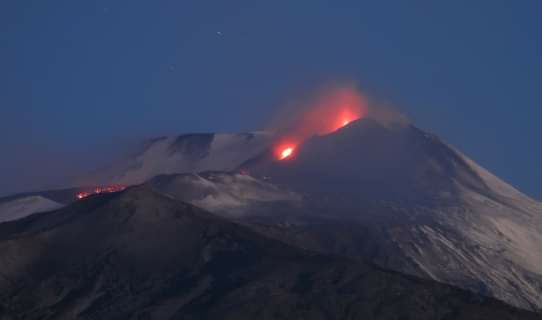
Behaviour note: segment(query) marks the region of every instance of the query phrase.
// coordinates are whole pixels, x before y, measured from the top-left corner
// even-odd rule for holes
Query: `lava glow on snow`
[[[368,110],[366,100],[356,89],[348,88],[336,88],[320,95],[306,107],[304,112],[299,113],[288,122],[289,128],[284,130],[274,149],[275,156],[277,160],[282,160],[291,159],[295,154],[296,148],[304,141],[312,136],[329,134],[346,126],[352,122],[362,118],[366,115]]]

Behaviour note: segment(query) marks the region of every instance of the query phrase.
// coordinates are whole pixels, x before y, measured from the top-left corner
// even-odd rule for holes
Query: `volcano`
[[[6,254],[5,266],[0,272],[10,276],[4,287],[9,293],[24,287],[22,298],[4,296],[4,305],[14,314],[22,314],[16,306],[57,314],[114,314],[99,308],[122,308],[117,315],[143,314],[163,303],[189,307],[178,307],[182,315],[203,312],[203,305],[212,306],[206,314],[217,316],[232,300],[221,300],[209,291],[253,299],[256,287],[267,293],[279,290],[261,279],[274,279],[277,275],[257,264],[235,262],[234,267],[259,276],[240,283],[227,281],[243,276],[236,273],[208,276],[209,266],[191,270],[190,264],[204,265],[204,246],[190,230],[201,230],[207,222],[227,226],[221,244],[237,253],[217,265],[227,265],[249,246],[249,256],[268,261],[280,260],[278,270],[286,270],[293,266],[274,255],[283,250],[302,260],[311,255],[397,272],[398,277],[449,284],[470,291],[477,302],[483,296],[495,298],[517,307],[539,312],[542,307],[542,254],[538,247],[542,240],[542,205],[509,185],[436,136],[404,122],[385,122],[364,116],[330,132],[314,135],[298,142],[282,160],[277,155],[283,137],[272,133],[220,134],[195,134],[149,140],[141,151],[108,175],[108,184],[143,184],[119,193],[93,195],[76,202],[74,189],[20,195],[2,201],[13,201],[25,196],[38,196],[61,203],[67,207],[48,213],[25,212],[26,218],[0,224],[0,230]],[[152,287],[143,300],[121,292],[136,285],[125,273],[138,279],[146,273],[161,275],[162,271],[151,266],[155,260],[170,278],[159,278],[164,283],[171,281],[179,287],[153,287],[146,277],[142,288]],[[198,211],[197,216],[213,217],[192,226],[174,229],[179,210]],[[173,229],[144,229],[164,214],[169,217],[159,223],[170,224]],[[284,285],[299,278],[305,265],[297,265],[284,279]],[[38,299],[25,290],[37,291],[34,281],[42,283],[47,301]],[[229,242],[231,229],[251,235],[242,240]],[[187,274],[202,276],[194,281],[175,273],[174,263]],[[113,286],[119,300],[100,285],[121,279]],[[76,270],[93,270],[83,278],[71,279]],[[209,287],[210,278],[226,282],[225,287]],[[315,287],[341,291],[324,280]],[[25,283],[16,269],[36,277]],[[16,247],[33,252],[16,259]],[[189,283],[188,297],[174,291]],[[88,261],[80,265],[70,258],[64,262],[64,254]],[[256,244],[265,242],[282,250],[268,250]],[[75,244],[75,235],[82,235],[82,247]],[[54,295],[54,286],[65,287],[69,288]],[[244,308],[235,307],[244,315],[255,315]],[[131,226],[132,216],[142,220],[136,226]],[[187,251],[161,250],[173,246]],[[117,259],[110,267],[109,252]],[[142,269],[132,274],[130,264]],[[294,301],[310,303],[297,295]],[[54,209],[38,207],[35,212]],[[177,255],[189,258],[183,263]],[[133,309],[122,307],[134,303]]]
[[[304,195],[306,223],[319,225],[315,228],[301,226],[269,228],[282,239],[290,238],[292,243],[317,250],[367,258],[385,267],[452,284],[496,297],[518,306],[536,310],[542,307],[542,252],[536,248],[542,241],[542,205],[519,192],[434,135],[425,132],[411,125],[384,125],[370,118],[354,122],[331,134],[314,137],[298,147],[295,157],[286,162],[274,161],[265,158],[247,163],[245,169],[257,177],[267,177],[267,181]],[[353,225],[359,225],[359,230],[373,230],[362,242]],[[328,222],[330,227],[321,227]]]
[[[227,184],[206,179],[205,174],[197,179],[189,179],[179,176],[161,177],[162,181],[182,180],[183,184],[149,182],[156,190],[200,206],[225,217],[246,223],[263,234],[297,246],[328,254],[333,254],[368,260],[386,268],[455,285],[479,293],[495,297],[519,307],[538,311],[542,306],[542,255],[537,247],[542,241],[542,205],[513,188],[437,137],[410,124],[387,124],[368,118],[353,122],[329,134],[312,137],[297,147],[295,154],[284,161],[278,161],[273,148],[247,161],[234,172],[222,172],[220,179]],[[247,172],[253,180],[250,187],[239,182],[236,172]],[[279,190],[294,197],[278,197],[272,193],[267,194],[262,190]],[[258,194],[258,201],[250,200],[249,194]],[[231,190],[238,190],[234,197]],[[206,184],[206,192],[200,188]]]

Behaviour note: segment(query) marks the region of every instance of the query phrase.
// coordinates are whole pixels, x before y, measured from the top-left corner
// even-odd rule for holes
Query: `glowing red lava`
[[[109,185],[111,186],[97,187],[92,191],[87,191],[79,192],[76,194],[76,198],[79,199],[83,199],[89,196],[94,194],[109,193],[121,191],[127,188],[125,187],[127,186],[115,185]]]
[[[287,142],[283,142],[278,144],[277,144],[274,149],[275,158],[278,160],[285,160],[290,158],[294,156],[297,145],[297,143]]]
[[[293,147],[288,147],[284,149],[283,149],[281,153],[280,158],[282,160],[291,156],[293,152]]]
[[[330,117],[331,121],[328,121],[328,124],[320,129],[320,131],[316,131],[316,134],[325,134],[333,132],[348,125],[348,124],[361,118],[362,117],[358,114],[349,110],[344,110],[335,117]],[[295,150],[299,143],[292,143],[291,140],[304,140],[302,135],[298,135],[297,139],[290,137],[286,139],[291,142],[285,143],[283,142],[276,145],[275,151],[275,155],[278,160],[285,160],[293,157]]]
[[[341,128],[346,126],[352,122],[358,120],[363,117],[363,115],[360,111],[356,110],[352,110],[347,108],[344,108],[339,114],[334,122],[335,124],[331,129],[331,131],[335,131]]]
[[[354,88],[348,87],[337,88],[322,93],[309,102],[307,106],[300,106],[301,112],[292,111],[288,114],[285,114],[286,118],[280,119],[277,126],[281,130],[279,139],[274,148],[274,152],[276,160],[282,160],[289,159],[295,156],[296,149],[305,141],[315,135],[326,135],[336,131],[348,125],[353,122],[362,118],[368,114],[368,104],[364,96]]]

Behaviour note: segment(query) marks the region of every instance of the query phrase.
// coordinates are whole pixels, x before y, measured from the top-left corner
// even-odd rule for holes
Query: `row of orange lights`
[[[77,193],[76,196],[77,199],[83,199],[89,196],[96,194],[109,193],[118,192],[123,190],[126,189],[126,186],[118,185],[109,185],[111,186],[97,187],[92,191],[88,192],[86,191]]]

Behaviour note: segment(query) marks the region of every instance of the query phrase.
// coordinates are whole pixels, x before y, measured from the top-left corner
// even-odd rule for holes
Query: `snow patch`
[[[191,174],[179,175],[166,182],[160,182],[160,179],[149,181],[159,190],[180,200],[185,201],[212,212],[232,217],[238,217],[243,215],[255,207],[262,204],[285,201],[296,201],[302,198],[295,193],[283,190],[274,185],[254,178],[248,175],[240,174],[212,172],[214,173]]]
[[[57,209],[63,206],[62,204],[56,202],[41,196],[30,196],[28,197],[20,198],[6,202],[0,204],[0,222],[4,222],[9,221],[20,219],[35,213],[49,211]]]
[[[229,134],[199,134],[174,137],[167,137],[153,142],[140,154],[134,159],[129,160],[124,166],[124,172],[112,179],[111,183],[128,184],[139,184],[155,176],[165,174],[190,173],[208,171],[233,171],[244,162],[262,153],[269,147],[273,135],[263,132],[255,133]]]
[[[208,171],[212,170],[223,171],[230,171],[235,169],[245,161],[256,156],[268,147],[269,136],[265,134],[258,134],[216,134],[213,139],[208,154],[198,165],[198,171]]]
[[[529,226],[524,225],[502,218],[495,218],[491,220],[500,234],[508,244],[507,244],[510,248],[506,252],[513,261],[522,261],[521,265],[533,272],[540,274],[542,274],[542,252],[540,246],[542,243],[542,235],[535,230],[531,230]]]
[[[485,183],[488,187],[498,194],[504,197],[516,200],[523,201],[527,200],[534,201],[516,189],[493,174],[459,151],[453,147],[449,146],[451,148],[475,171],[478,175]]]

